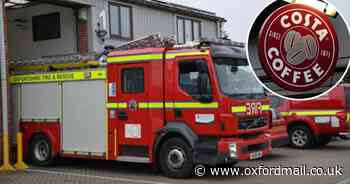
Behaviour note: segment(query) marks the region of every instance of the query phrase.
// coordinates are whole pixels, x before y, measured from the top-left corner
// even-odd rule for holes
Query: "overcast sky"
[[[270,0],[209,0],[168,0],[168,1],[185,5],[191,6],[202,9],[214,12],[219,16],[226,18],[228,22],[227,22],[224,29],[228,32],[231,39],[236,41],[245,42],[251,25],[258,13],[272,1]],[[331,0],[332,4],[333,3],[349,22],[350,22],[350,0]]]

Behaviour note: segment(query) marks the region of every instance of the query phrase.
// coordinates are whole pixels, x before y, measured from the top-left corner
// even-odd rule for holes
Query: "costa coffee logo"
[[[307,91],[321,86],[332,74],[337,63],[338,51],[338,43],[335,31],[328,17],[321,12],[311,7],[299,4],[288,4],[278,9],[271,14],[264,23],[260,31],[259,40],[259,53],[260,61],[265,71],[272,79],[276,83],[281,87],[287,90],[294,91]]]

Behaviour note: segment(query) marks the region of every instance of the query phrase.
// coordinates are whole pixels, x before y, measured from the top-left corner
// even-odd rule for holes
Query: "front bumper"
[[[203,142],[197,145],[194,150],[194,160],[195,164],[201,164],[211,166],[233,164],[241,160],[251,160],[260,158],[264,157],[270,153],[272,148],[271,143],[271,139],[270,135],[263,134],[257,137],[249,139],[237,138],[223,138],[215,142]]]
[[[264,157],[270,153],[272,149],[271,140],[271,136],[268,134],[263,134],[258,137],[253,139],[232,139],[228,141],[237,142],[237,154],[238,160],[250,160],[257,159],[263,157]]]
[[[272,147],[280,147],[285,146],[289,144],[289,138],[288,133],[281,133],[279,134],[271,134],[271,137]]]

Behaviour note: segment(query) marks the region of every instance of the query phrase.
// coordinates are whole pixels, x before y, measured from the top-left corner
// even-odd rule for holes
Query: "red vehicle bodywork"
[[[271,95],[270,97],[272,105],[272,107],[276,117],[273,122],[275,124],[284,124],[284,126],[288,131],[294,126],[304,125],[308,127],[311,131],[315,139],[316,140],[325,136],[336,136],[341,134],[350,132],[350,112],[349,114],[350,106],[350,84],[342,84],[337,87],[328,94],[313,100],[305,101],[294,101],[284,100],[276,96]]]
[[[21,127],[23,135],[26,156],[31,139],[36,133],[45,134],[49,139],[53,148],[53,154],[63,157],[73,157],[97,159],[117,160],[126,154],[128,146],[147,149],[144,155],[127,155],[138,157],[147,156],[150,164],[155,162],[161,143],[171,136],[181,136],[186,138],[187,134],[181,135],[177,133],[170,134],[174,127],[168,128],[168,126],[180,126],[193,133],[198,140],[187,140],[194,147],[213,144],[217,151],[215,162],[209,162],[207,157],[197,160],[198,163],[213,165],[227,163],[231,161],[252,159],[251,153],[261,152],[261,157],[266,155],[271,151],[270,138],[266,134],[268,130],[268,123],[264,126],[258,128],[245,130],[239,129],[239,122],[244,120],[261,117],[268,121],[269,117],[268,109],[263,111],[261,106],[269,106],[269,98],[255,99],[236,99],[226,96],[220,92],[213,61],[211,56],[210,49],[175,49],[155,48],[153,49],[143,49],[127,51],[119,51],[110,53],[110,57],[134,56],[147,54],[178,55],[172,59],[119,63],[108,63],[107,68],[107,83],[121,86],[121,73],[128,68],[144,68],[144,83],[145,92],[134,94],[124,94],[121,87],[117,87],[116,96],[108,96],[108,103],[124,103],[131,106],[135,103],[147,103],[149,107],[142,110],[140,105],[133,108],[118,109],[112,108],[108,109],[108,153],[104,156],[82,155],[78,153],[66,154],[61,149],[60,126],[59,122],[52,124],[33,122],[22,122]],[[201,104],[181,89],[178,84],[179,74],[178,62],[197,60],[200,59],[207,61],[212,89],[213,102],[217,104],[217,108],[206,107],[196,106]],[[125,138],[124,125],[131,122],[139,122],[142,127],[141,138],[137,140]],[[215,122],[208,124],[198,124],[194,118],[197,114],[214,114]],[[237,143],[237,158],[230,158],[229,146],[233,142]],[[241,106],[247,109],[247,112],[235,113],[231,112],[233,106]],[[202,52],[208,54],[194,55],[185,53]],[[252,111],[249,104],[260,104]],[[128,120],[122,120],[116,117],[126,115]],[[198,147],[198,155],[202,154]],[[177,109],[176,105],[183,105]],[[150,108],[153,102],[154,108]],[[188,103],[193,105],[187,107]]]

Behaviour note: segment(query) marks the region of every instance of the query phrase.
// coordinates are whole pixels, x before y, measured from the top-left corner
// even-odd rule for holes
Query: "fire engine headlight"
[[[233,158],[237,157],[237,143],[233,143],[229,144],[230,157]]]

